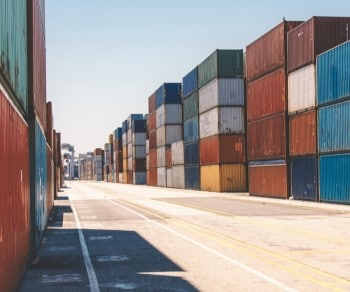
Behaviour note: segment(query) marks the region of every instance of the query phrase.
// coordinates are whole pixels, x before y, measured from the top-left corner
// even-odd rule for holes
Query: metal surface
[[[155,129],[149,132],[149,146],[150,150],[152,149],[156,149],[157,145],[157,132]]]
[[[171,154],[172,166],[179,165],[183,165],[184,163],[184,141],[182,140],[171,144]]]
[[[52,149],[53,145],[53,115],[52,104],[51,102],[47,102],[46,106],[47,116],[47,126],[46,137],[48,144]]]
[[[135,144],[129,144],[132,145],[132,156],[134,158],[143,158],[143,160],[146,156],[146,146],[133,146]]]
[[[167,146],[166,147],[165,152],[166,166],[167,168],[171,168],[172,166],[172,158],[171,145]]]
[[[132,133],[145,133],[146,131],[146,120],[142,119],[140,120],[133,120],[131,123],[131,125]]]
[[[284,68],[283,68],[264,76],[247,85],[247,117],[248,121],[252,121],[276,114],[286,111],[287,102],[286,89],[286,76]]]
[[[167,178],[166,177],[167,184],[167,188],[171,188],[175,187],[173,185],[173,172],[171,168],[167,168],[166,172]]]
[[[180,125],[166,125],[162,126],[156,130],[157,134],[156,135],[157,143],[157,147],[161,147],[166,145],[170,145],[175,142],[182,140],[182,126]]]
[[[183,127],[184,133],[184,141],[187,143],[191,142],[196,141],[199,139],[199,120],[198,116],[196,116],[188,120],[184,121]]]
[[[54,169],[52,152],[51,148],[47,145],[46,147],[47,159],[46,158],[47,164],[47,191],[46,210],[46,214],[47,218],[50,218],[54,202]]]
[[[157,167],[166,167],[166,147],[164,146],[160,147],[158,147],[157,150]]]
[[[156,93],[153,93],[148,99],[148,110],[149,114],[153,113],[156,109]]]
[[[315,108],[314,110],[294,115],[289,117],[289,151],[291,156],[295,156],[308,155],[310,154],[315,155],[317,151],[317,140],[316,113]]]
[[[141,132],[137,133],[133,133],[132,136],[132,144],[135,146],[145,146],[146,144],[146,140],[147,134],[144,132]]]
[[[184,98],[188,96],[198,89],[198,67],[196,67],[186,75],[183,77],[182,86],[182,97]]]
[[[149,165],[150,169],[152,167],[157,167],[157,151],[158,153],[157,149],[152,149],[151,151],[150,149],[149,156]]]
[[[159,108],[161,105],[166,104],[177,104],[181,103],[182,98],[181,97],[181,83],[165,83],[159,87],[156,92],[156,108]]]
[[[185,121],[199,115],[198,102],[198,91],[195,91],[194,93],[184,99],[183,100],[183,120]]]
[[[149,114],[148,130],[149,132],[155,130],[156,128],[156,111],[154,111]]]
[[[200,189],[200,166],[198,165],[195,165],[191,166],[185,166],[185,189],[189,189],[198,190]]]
[[[181,124],[182,122],[182,105],[180,104],[165,104],[156,109],[156,127],[158,128],[164,125],[177,124]]]
[[[166,167],[158,167],[157,170],[157,185],[160,187],[166,187],[167,173],[167,171]]]
[[[349,59],[350,51],[350,43],[349,41],[318,56],[317,59],[317,99],[318,105],[322,105],[326,103],[338,101],[343,98],[350,98],[350,81],[349,83],[350,75],[350,57]]]
[[[186,143],[184,145],[184,162],[185,166],[195,165],[199,165],[199,141],[194,141],[196,142]]]
[[[147,178],[147,185],[152,186],[157,186],[157,168],[155,167],[150,167],[147,173],[148,173]]]
[[[143,185],[147,183],[147,174],[144,170],[144,172],[134,172],[133,175],[133,184],[138,185]]]
[[[172,167],[172,187],[180,189],[184,189],[185,187],[185,174],[184,165],[177,165]]]

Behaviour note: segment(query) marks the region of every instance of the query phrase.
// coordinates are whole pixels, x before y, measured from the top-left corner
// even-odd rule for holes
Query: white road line
[[[152,223],[185,240],[193,244],[194,245],[199,247],[206,251],[219,257],[248,272],[264,280],[269,283],[282,289],[289,292],[294,292],[299,291],[288,286],[277,280],[240,262],[229,257],[201,243],[192,239],[189,237],[180,233],[173,229],[160,223],[145,216],[123,205],[108,199],[109,202],[132,213],[145,220]]]
[[[82,230],[81,225],[72,200],[71,201],[71,207],[73,211],[75,218],[79,235],[79,239],[82,250],[83,255],[84,257],[84,261],[86,268],[89,280],[90,287],[90,291],[95,292],[100,292],[97,279],[95,271],[93,266],[91,260],[87,246],[85,240]]]

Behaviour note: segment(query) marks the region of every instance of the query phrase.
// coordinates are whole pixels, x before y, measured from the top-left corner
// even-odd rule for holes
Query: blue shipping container
[[[334,155],[320,156],[319,161],[319,179],[320,201],[334,202],[339,203],[345,203],[349,204],[350,202],[350,154],[340,154]]]
[[[317,94],[318,106],[326,103],[333,102],[337,100],[345,98],[350,97],[350,42],[346,42],[322,54],[317,57]]]
[[[196,142],[186,143],[184,145],[184,162],[185,166],[194,165],[199,165],[199,141],[194,141]]]
[[[121,140],[122,138],[122,129],[121,127],[117,127],[119,128],[115,129],[114,134],[114,138],[117,140]]]
[[[350,151],[350,101],[346,101],[333,105],[321,108],[318,111],[318,137],[319,153],[327,153],[345,151]]]
[[[126,120],[125,119],[122,123],[122,134],[123,134],[127,133],[128,127],[128,121]]]
[[[291,158],[291,194],[295,199],[306,200],[310,200],[317,201],[317,161],[316,157],[299,157],[297,158]]]
[[[183,128],[184,126],[184,143],[196,141],[199,139],[199,129],[198,116],[194,117],[194,118],[184,121]]]
[[[158,108],[164,104],[174,104],[181,103],[181,83],[165,83],[159,87],[156,92],[156,108]]]
[[[184,98],[190,95],[196,90],[198,89],[198,67],[195,68],[185,76],[183,77],[182,88],[182,97]]]
[[[189,189],[198,190],[200,189],[200,166],[196,165],[198,166],[195,166],[185,167],[185,189]]]
[[[146,120],[141,119],[139,120],[133,120],[132,123],[132,132],[135,133],[145,133],[146,131]]]

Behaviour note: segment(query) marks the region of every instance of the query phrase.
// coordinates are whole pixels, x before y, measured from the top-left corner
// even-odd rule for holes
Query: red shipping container
[[[156,93],[153,93],[148,99],[148,112],[151,113],[155,111],[156,111]]]
[[[133,184],[133,170],[128,170],[127,173],[127,182],[125,183],[129,184]]]
[[[148,125],[148,130],[151,131],[157,130],[156,129],[156,111],[154,111],[149,114]]]
[[[150,151],[152,149],[156,149],[157,147],[157,137],[156,130],[154,130],[149,132],[149,147]]]
[[[149,151],[149,168],[156,167],[157,167],[157,149],[153,149]]]
[[[172,168],[172,158],[171,145],[167,145],[166,148],[165,152],[166,158],[166,168]]]
[[[150,167],[148,171],[147,184],[149,186],[157,186],[157,168],[155,167],[150,168],[152,167]]]

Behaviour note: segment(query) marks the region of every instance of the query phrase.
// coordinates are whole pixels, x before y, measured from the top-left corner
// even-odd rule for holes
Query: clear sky
[[[55,129],[62,133],[62,142],[72,143],[78,152],[83,153],[104,145],[108,140],[108,136],[116,128],[132,113],[148,113],[148,97],[164,82],[181,82],[183,77],[216,49],[238,49],[243,48],[282,21],[284,16],[287,20],[308,20],[312,15],[325,16],[350,16],[350,0],[308,1],[304,0],[282,1],[257,0],[245,1],[223,0],[179,0],[175,1],[159,0],[46,0],[47,95],[47,99],[53,102]]]

